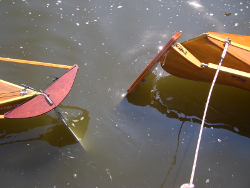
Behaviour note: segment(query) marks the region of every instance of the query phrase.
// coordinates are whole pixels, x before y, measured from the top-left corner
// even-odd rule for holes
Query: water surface
[[[36,0],[8,1],[0,0],[0,13],[1,19],[0,42],[1,56],[6,57],[72,65],[78,64],[79,70],[73,87],[69,95],[59,107],[72,129],[81,141],[77,142],[73,136],[53,111],[35,118],[20,120],[1,120],[0,144],[1,152],[0,173],[0,187],[144,187],[178,187],[189,182],[200,125],[210,84],[180,79],[166,73],[159,67],[132,95],[127,95],[126,90],[138,75],[157,53],[160,48],[177,32],[182,33],[179,43],[209,31],[249,35],[250,24],[249,19],[249,1],[224,0],[216,1],[207,0],[193,1],[112,0],[108,1],[94,0],[81,1],[77,0],[40,1]],[[250,151],[249,108],[249,92],[230,87],[215,85],[202,138],[194,181],[195,187],[249,187],[250,181],[248,176]],[[53,80],[47,76],[61,76],[65,70],[1,62],[0,78],[18,84],[25,84],[40,90]]]

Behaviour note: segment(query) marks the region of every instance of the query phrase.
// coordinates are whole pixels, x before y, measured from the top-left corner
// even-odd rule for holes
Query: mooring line
[[[230,46],[231,40],[227,38],[225,42],[225,46],[223,52],[221,56],[221,59],[219,64],[215,75],[211,86],[210,89],[206,104],[203,116],[202,123],[200,129],[199,138],[198,138],[196,150],[194,160],[192,171],[190,179],[190,183],[188,184],[184,184],[180,187],[183,188],[194,188],[193,180],[194,178],[196,166],[198,155],[201,139],[202,134],[205,121],[207,111],[209,103],[213,89],[214,86],[219,73],[222,62],[225,57],[229,44]]]

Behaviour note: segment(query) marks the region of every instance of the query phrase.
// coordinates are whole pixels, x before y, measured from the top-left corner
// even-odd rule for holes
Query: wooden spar
[[[27,60],[16,59],[8,58],[0,57],[0,61],[12,62],[17,63],[28,64],[33,65],[44,66],[58,68],[70,69],[72,66],[57,64],[47,63],[35,61],[31,61]]]

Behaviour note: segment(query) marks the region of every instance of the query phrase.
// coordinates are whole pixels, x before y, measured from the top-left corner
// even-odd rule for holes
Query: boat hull
[[[235,87],[246,90],[250,91],[250,63],[247,58],[250,56],[250,51],[248,51],[248,46],[246,46],[250,44],[250,37],[246,36],[236,35],[221,33],[208,33],[180,44],[185,48],[183,49],[171,47],[167,53],[166,52],[167,57],[162,57],[161,62],[162,68],[167,72],[175,76],[187,79],[198,81],[208,82],[212,82],[214,76],[218,65],[221,59],[221,55],[224,47],[223,44],[224,44],[223,40],[218,40],[217,37],[220,39],[230,38],[233,44],[229,46],[228,51],[223,61],[222,66],[223,66],[216,81],[217,84],[221,84]],[[204,63],[209,67],[204,67],[198,66],[191,61],[183,55],[179,54],[185,52],[185,49],[189,53],[193,55],[199,62]]]
[[[38,116],[46,113],[53,109],[63,101],[70,91],[75,79],[77,72],[78,67],[79,66],[75,65],[62,76],[57,80],[48,88],[43,92],[39,94],[34,98],[25,103],[18,107],[4,114],[4,118],[28,118]]]

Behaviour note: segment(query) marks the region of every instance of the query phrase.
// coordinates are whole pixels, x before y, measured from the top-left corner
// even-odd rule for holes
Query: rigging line
[[[57,113],[59,117],[66,126],[71,132],[74,136],[79,143],[80,141],[76,135],[69,126],[66,122],[65,118],[63,116],[58,108],[53,101],[52,101],[55,106],[55,109],[54,109],[56,113]]]
[[[201,138],[203,130],[205,120],[208,107],[211,96],[213,89],[214,86],[220,70],[221,64],[222,66],[222,61],[224,60],[229,44],[230,46],[231,41],[228,37],[225,42],[225,46],[223,52],[221,56],[221,59],[219,64],[215,75],[211,86],[210,89],[206,104],[203,116],[202,123],[200,129],[199,138],[198,138],[196,150],[194,160],[192,171],[190,179],[190,183],[188,184],[184,184],[180,187],[183,188],[194,188],[193,180],[194,178],[195,170],[198,156],[199,148],[201,140]]]
[[[21,103],[11,106],[0,108],[0,110],[10,108],[14,107],[13,108],[13,109],[5,113],[8,114],[18,107],[22,105],[28,101],[32,98],[39,94],[38,90],[37,92],[33,94],[33,95],[29,97]]]
[[[45,97],[46,95],[45,100],[47,96],[48,98],[51,102],[53,106],[54,104],[55,108],[54,109],[57,114],[62,121],[71,132],[74,136],[78,142],[80,142],[80,138],[79,140],[78,138],[74,132],[72,130],[68,124],[67,124],[65,119],[58,108],[58,107],[50,97],[44,92],[43,93]]]
[[[53,77],[55,78],[51,81],[53,82],[51,82],[43,88],[41,89],[44,90],[46,89],[54,83],[63,76],[63,75],[59,77],[51,76],[47,76],[49,77]],[[67,72],[71,71],[75,66],[72,66]]]

